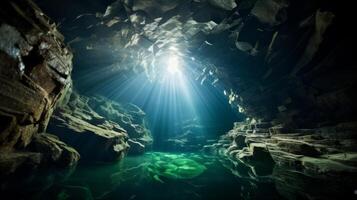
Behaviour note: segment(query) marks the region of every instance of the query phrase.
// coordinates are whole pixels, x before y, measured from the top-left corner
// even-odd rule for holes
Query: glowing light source
[[[176,55],[171,55],[168,57],[167,64],[167,71],[170,75],[174,75],[180,73],[179,59],[178,58]]]

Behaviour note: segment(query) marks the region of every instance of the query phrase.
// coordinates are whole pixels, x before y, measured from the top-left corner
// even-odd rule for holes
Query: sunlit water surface
[[[279,196],[272,185],[268,183],[258,191],[254,191],[255,186],[251,182],[240,179],[232,175],[231,171],[224,167],[221,162],[217,157],[194,153],[179,153],[175,154],[171,153],[153,152],[139,156],[127,157],[119,162],[110,164],[106,163],[89,164],[84,164],[77,166],[76,170],[65,177],[59,175],[63,180],[47,189],[37,198],[46,199],[115,199],[172,199],[170,200],[183,199],[191,200],[198,199],[222,199],[231,198],[240,199],[245,197],[249,197],[269,199],[277,199]]]
[[[124,199],[133,200],[166,199],[170,200],[229,199],[286,199],[304,199],[308,196],[320,199],[325,199],[331,197],[330,193],[334,194],[347,186],[336,184],[340,188],[336,188],[334,182],[319,181],[303,176],[299,173],[283,170],[276,173],[275,178],[269,175],[261,177],[254,177],[248,167],[238,166],[232,166],[232,162],[220,158],[199,153],[173,153],[152,152],[139,156],[128,156],[120,162],[113,163],[79,164],[76,169],[69,172],[62,172],[57,170],[39,175],[35,175],[28,179],[28,183],[23,185],[15,184],[15,193],[10,191],[10,195],[18,194],[22,199],[56,199],[60,200],[81,199],[88,199],[119,200]],[[269,170],[260,169],[257,173],[269,173]]]
[[[241,190],[244,190],[244,183],[234,177],[230,171],[223,167],[217,158],[194,153],[183,153],[177,154],[154,152],[156,153],[148,153],[142,156],[128,157],[119,163],[111,165],[100,165],[79,167],[69,180],[75,182],[77,180],[90,189],[94,197],[102,199],[221,199],[227,197],[238,197]]]

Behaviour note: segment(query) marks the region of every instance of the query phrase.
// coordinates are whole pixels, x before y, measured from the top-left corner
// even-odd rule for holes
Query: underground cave
[[[211,200],[234,199],[254,200],[281,199],[292,200],[357,199],[357,71],[353,47],[355,35],[349,22],[354,18],[343,1],[307,0],[48,0],[5,0],[0,2],[0,199],[7,200],[37,199],[76,200]]]

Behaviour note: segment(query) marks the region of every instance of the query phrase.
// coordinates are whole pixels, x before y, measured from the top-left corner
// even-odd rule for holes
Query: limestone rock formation
[[[260,163],[264,165],[269,165],[288,166],[297,170],[302,170],[306,173],[333,176],[338,176],[347,173],[357,173],[356,152],[351,146],[357,142],[354,134],[346,134],[345,131],[355,130],[355,122],[342,124],[332,127],[327,127],[316,129],[285,129],[280,126],[274,126],[261,128],[261,123],[255,123],[236,123],[235,128],[221,138],[222,139],[215,144],[204,147],[207,149],[212,148],[222,155],[230,157],[233,160],[250,165],[256,166]],[[244,138],[245,145],[242,145],[242,139],[237,140],[237,138]],[[347,129],[342,127],[348,127]]]
[[[326,127],[315,129],[293,129],[278,125],[273,126],[270,122],[240,122],[235,124],[234,128],[225,135],[222,136],[216,143],[204,146],[205,152],[219,155],[221,161],[224,167],[230,170],[234,175],[247,181],[251,184],[258,187],[260,184],[269,183],[274,187],[281,196],[287,199],[334,199],[338,198],[343,194],[346,199],[353,198],[354,187],[357,174],[356,151],[351,148],[352,144],[356,144],[356,139],[351,130],[355,129],[355,122],[339,124],[335,126]]]
[[[66,166],[74,165],[78,159],[78,155],[74,150],[57,140],[47,137],[43,137],[37,134],[45,131],[49,119],[57,102],[64,94],[71,83],[72,57],[72,52],[65,46],[63,36],[57,31],[56,26],[32,1],[22,0],[15,0],[2,2],[0,12],[0,124],[0,156],[1,174],[11,174],[25,169],[29,173],[40,165],[50,165],[49,159],[57,164],[58,159],[68,160],[59,165]],[[36,138],[35,143],[41,144],[43,148],[49,148],[56,151],[42,151],[42,149],[35,149],[40,151],[33,152],[27,148],[31,144],[33,138]]]
[[[133,154],[138,153],[144,153],[150,146],[152,142],[150,132],[146,128],[143,119],[145,113],[137,107],[133,105],[128,105],[124,106],[103,97],[86,97],[73,92],[70,96],[67,104],[58,108],[52,117],[48,129],[51,132],[55,134],[62,140],[71,145],[80,152],[83,159],[104,160],[114,160],[121,159],[128,151]]]
[[[147,127],[147,123],[145,119],[146,113],[137,106],[133,104],[129,103],[121,104],[101,96],[96,96],[91,98],[90,98],[88,103],[92,109],[100,115],[109,120],[116,123],[126,131],[130,139],[129,142],[133,148],[129,148],[129,153],[138,153],[146,151],[150,149],[153,141],[150,131]]]
[[[87,104],[88,98],[82,97],[78,95],[73,95],[73,98],[67,106],[59,107],[53,115],[49,125],[48,130],[54,133],[62,140],[68,143],[78,150],[83,159],[104,160],[115,160],[123,158],[128,147],[127,142],[127,134],[120,126],[115,123],[110,122],[93,111]]]

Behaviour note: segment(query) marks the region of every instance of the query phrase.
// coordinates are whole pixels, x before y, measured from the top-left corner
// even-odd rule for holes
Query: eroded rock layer
[[[204,146],[205,151],[220,155],[224,158],[228,158],[229,162],[226,166],[236,175],[240,177],[245,177],[259,182],[265,179],[273,179],[276,184],[277,188],[285,197],[289,198],[300,195],[305,198],[309,196],[323,196],[326,198],[332,198],[328,195],[338,195],[332,191],[323,191],[317,192],[308,190],[309,184],[315,183],[321,184],[337,182],[345,186],[335,190],[340,192],[345,190],[347,196],[353,196],[353,187],[357,173],[357,154],[356,149],[357,139],[355,135],[356,122],[342,123],[335,126],[323,127],[315,129],[293,129],[284,127],[280,125],[273,125],[267,122],[259,122],[251,123],[236,123],[234,128],[225,135],[222,136],[218,142],[213,144]],[[303,179],[305,182],[298,182]]]
[[[30,174],[32,169],[44,166],[73,166],[80,157],[76,151],[52,136],[40,133],[45,131],[50,117],[56,104],[64,94],[71,83],[72,53],[64,44],[64,38],[57,30],[55,25],[49,19],[32,1],[22,0],[2,2],[0,12],[0,175],[11,175],[19,170]]]
[[[70,144],[78,150],[83,158],[89,160],[117,160],[122,158],[127,152],[135,154],[143,153],[150,148],[152,141],[150,131],[146,128],[144,119],[145,113],[139,108],[131,104],[122,105],[103,97],[86,97],[73,92],[65,105],[60,106],[53,115],[48,128],[49,131],[54,133],[62,140]]]

